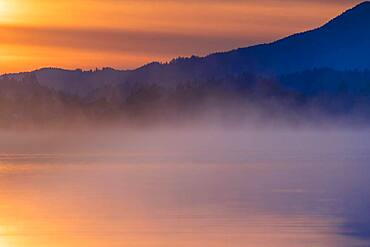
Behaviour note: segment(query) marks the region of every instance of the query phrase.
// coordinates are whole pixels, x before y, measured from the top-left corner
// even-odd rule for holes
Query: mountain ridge
[[[330,68],[338,70],[370,69],[370,49],[368,45],[370,41],[370,1],[365,1],[344,12],[320,27],[307,31],[291,35],[273,42],[236,49],[229,51],[214,53],[204,57],[195,56],[175,59],[168,63],[153,62],[132,70],[119,70],[108,68],[93,71],[69,70],[50,68],[45,68],[29,72],[2,75],[6,77],[16,78],[28,73],[34,73],[42,86],[61,91],[65,93],[83,96],[98,88],[121,83],[142,83],[157,84],[171,88],[183,83],[196,80],[206,80],[212,78],[221,78],[248,73],[267,76],[276,76],[319,68]]]

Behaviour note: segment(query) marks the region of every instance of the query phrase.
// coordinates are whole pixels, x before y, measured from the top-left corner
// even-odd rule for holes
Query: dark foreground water
[[[280,134],[264,133],[264,137],[249,133],[197,133],[167,134],[160,142],[158,137],[141,142],[131,136],[131,145],[118,146],[120,138],[114,141],[115,146],[101,145],[98,151],[87,152],[91,146],[79,152],[71,152],[72,148],[60,153],[21,153],[7,150],[0,157],[0,247],[7,247],[142,247],[203,247],[207,246],[238,247],[335,247],[370,246],[370,149],[368,132],[344,133],[322,131],[318,133],[284,133]],[[39,147],[49,151],[45,145],[51,140],[42,140],[46,142]],[[23,151],[32,147],[23,147]]]

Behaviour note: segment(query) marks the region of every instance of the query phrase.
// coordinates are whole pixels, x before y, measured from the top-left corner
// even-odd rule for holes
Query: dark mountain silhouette
[[[217,78],[244,73],[253,73],[263,75],[280,75],[318,68],[330,68],[340,70],[365,69],[370,68],[370,2],[366,1],[345,12],[321,27],[307,32],[296,34],[272,43],[237,49],[229,52],[217,53],[204,57],[179,58],[165,64],[152,63],[132,71],[122,71],[110,69],[83,72],[79,70],[72,71],[57,69],[42,69],[34,72],[41,85],[68,93],[84,95],[93,90],[111,84],[130,82],[153,83],[168,87],[175,87],[177,84],[196,79]],[[12,75],[18,77],[24,74]]]
[[[184,78],[188,79],[210,77],[222,77],[226,75],[233,75],[247,72],[268,75],[278,75],[297,72],[317,68],[330,68],[342,70],[361,69],[370,68],[370,2],[365,2],[347,11],[320,28],[310,31],[293,35],[269,44],[265,44],[244,48],[237,49],[229,52],[212,54],[204,58],[199,58],[195,57],[175,60],[170,63],[165,65],[153,64],[149,65],[132,72],[131,78],[139,78],[143,81],[154,81],[170,83]]]
[[[135,70],[120,71],[109,68],[87,71],[46,68],[30,72],[4,75],[0,77],[0,125],[11,125],[16,122],[50,125],[58,125],[83,121],[103,122],[116,120],[123,121],[140,121],[146,123],[160,119],[177,119],[186,120],[201,116],[210,109],[215,110],[224,117],[231,115],[241,118],[255,116],[266,119],[284,118],[294,121],[312,119],[323,116],[327,118],[342,117],[368,122],[370,118],[370,33],[370,2],[365,2],[351,9],[317,29],[293,35],[275,42],[202,57],[179,58],[165,64],[151,63]]]

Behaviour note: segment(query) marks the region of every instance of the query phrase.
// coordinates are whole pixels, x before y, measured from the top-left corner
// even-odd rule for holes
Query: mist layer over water
[[[369,130],[319,129],[302,129],[298,130],[203,127],[189,128],[123,129],[107,131],[52,132],[2,133],[0,163],[0,245],[7,247],[35,246],[39,247],[48,246],[64,247],[68,246],[150,246],[252,246],[290,247],[307,246],[370,246],[370,183],[368,178],[370,155]]]

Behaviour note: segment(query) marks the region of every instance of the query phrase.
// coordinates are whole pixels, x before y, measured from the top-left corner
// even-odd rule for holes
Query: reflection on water
[[[323,148],[313,149],[243,149],[238,142],[238,149],[233,147],[204,151],[186,150],[174,152],[156,151],[142,153],[138,152],[117,155],[83,154],[4,154],[0,156],[0,247],[62,247],[87,246],[91,247],[146,246],[171,247],[175,246],[198,247],[208,246],[293,247],[312,246],[335,247],[370,246],[370,189],[369,168],[370,154],[364,146],[345,145],[336,150]]]

